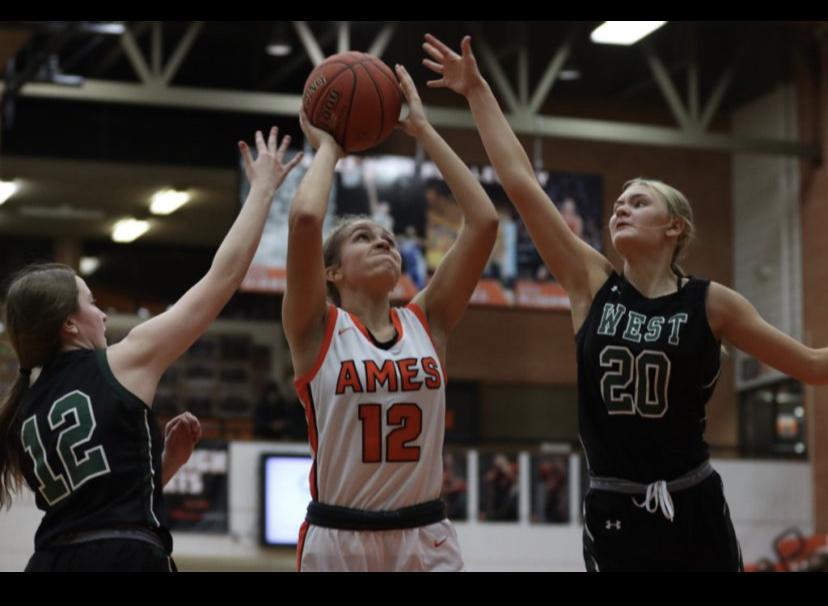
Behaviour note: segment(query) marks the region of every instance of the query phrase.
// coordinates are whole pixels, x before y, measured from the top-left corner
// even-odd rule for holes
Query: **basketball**
[[[379,144],[389,136],[398,121],[402,102],[402,97],[396,76],[392,70],[374,55],[354,51],[335,54],[321,63],[311,72],[304,86],[303,107],[313,125],[331,134],[347,153],[363,151]]]

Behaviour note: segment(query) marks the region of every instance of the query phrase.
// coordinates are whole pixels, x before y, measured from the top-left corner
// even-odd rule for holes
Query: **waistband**
[[[368,511],[335,506],[312,501],[308,506],[306,521],[316,526],[347,530],[388,530],[405,529],[425,526],[442,521],[446,518],[445,505],[441,499],[435,500],[396,510],[384,511]]]
[[[104,529],[87,530],[63,533],[47,544],[46,549],[76,545],[94,541],[115,539],[140,541],[154,545],[168,554],[172,551],[157,533],[150,529],[138,528],[110,528]]]
[[[707,459],[702,464],[679,477],[668,482],[661,480],[648,484],[639,483],[623,479],[610,477],[590,476],[589,481],[589,488],[593,489],[632,495],[645,495],[645,499],[639,504],[634,498],[633,502],[638,508],[643,508],[652,513],[660,509],[662,513],[668,520],[673,521],[675,512],[670,493],[684,490],[699,484],[710,476],[715,471]]]

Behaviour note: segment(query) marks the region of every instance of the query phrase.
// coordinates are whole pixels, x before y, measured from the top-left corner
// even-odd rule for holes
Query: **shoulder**
[[[710,281],[707,290],[706,309],[710,326],[715,334],[719,334],[723,326],[734,318],[743,317],[752,312],[754,308],[744,296],[734,290],[714,281]]]

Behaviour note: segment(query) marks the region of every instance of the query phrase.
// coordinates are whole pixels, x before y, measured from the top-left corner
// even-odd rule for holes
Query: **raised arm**
[[[584,299],[590,301],[613,268],[606,258],[574,234],[538,182],[526,152],[505,117],[487,82],[481,75],[471,48],[471,39],[467,35],[461,42],[462,56],[434,37],[427,33],[423,48],[431,58],[423,61],[424,65],[441,75],[441,79],[429,81],[427,86],[448,88],[464,96],[468,101],[484,146],[507,194],[518,210],[544,262],[566,290],[575,304]]]
[[[254,162],[245,142],[239,142],[246,174],[251,186],[250,192],[239,214],[218,249],[208,272],[167,311],[133,328],[123,340],[108,348],[107,355],[111,369],[118,380],[147,404],[151,405],[159,379],[165,370],[202,335],[239,287],[249,267],[259,243],[274,194],[286,176],[301,159],[301,153],[287,164],[283,164],[284,155],[290,141],[289,135],[283,138],[281,146],[277,149],[277,129],[273,127],[266,144],[260,130],[255,134],[258,156]]]
[[[398,65],[396,69],[402,91],[408,102],[410,110],[408,117],[399,125],[405,132],[418,140],[442,174],[464,215],[464,221],[457,239],[441,262],[428,286],[415,297],[413,302],[419,305],[425,312],[435,338],[443,340],[459,321],[491,254],[497,235],[499,220],[494,206],[477,179],[473,176],[466,165],[428,122],[418,93],[410,76],[404,67]]]
[[[828,384],[828,348],[815,349],[807,346],[787,335],[764,320],[752,304],[739,293],[715,282],[711,282],[706,303],[709,323],[714,335],[730,343],[737,348],[785,374],[809,384]]]
[[[303,110],[300,114],[300,124],[308,140],[317,151],[310,167],[301,182],[290,208],[287,262],[287,284],[282,311],[283,326],[291,351],[296,376],[301,376],[310,370],[322,344],[326,315],[326,285],[322,246],[322,231],[334,175],[335,163],[345,154],[329,134],[312,126]]]

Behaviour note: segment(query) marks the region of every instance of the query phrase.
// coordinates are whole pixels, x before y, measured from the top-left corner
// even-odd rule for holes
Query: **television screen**
[[[308,504],[311,499],[309,479],[312,459],[309,455],[302,455],[282,453],[266,453],[261,455],[261,502],[262,544],[266,546],[296,546],[301,525],[305,518]]]

